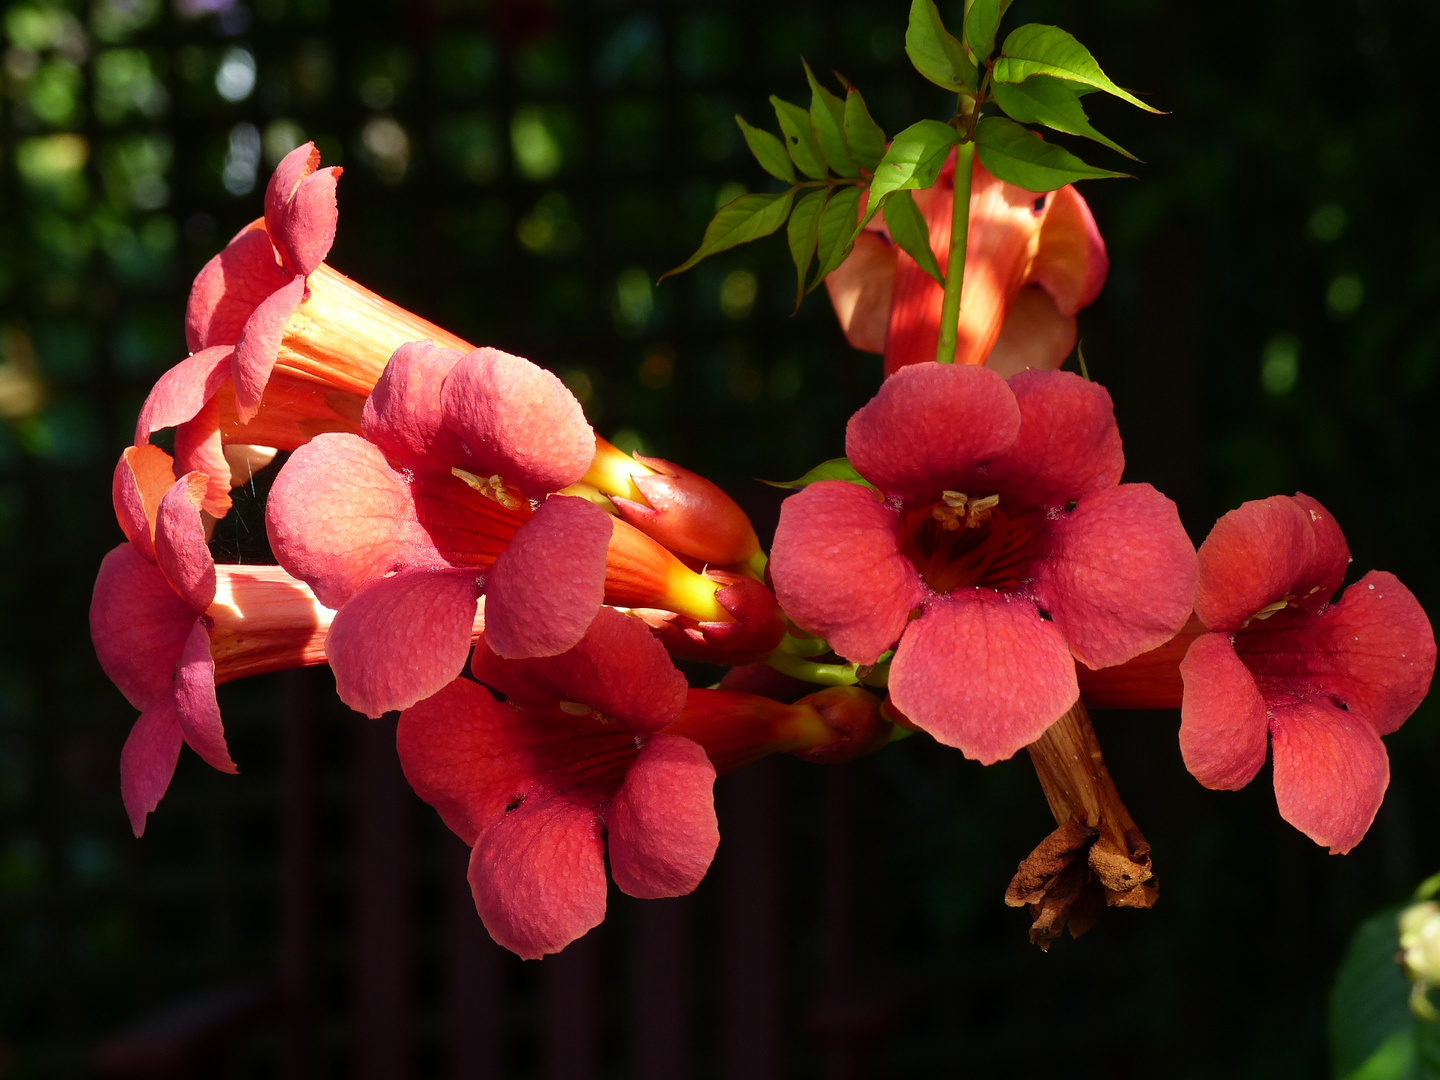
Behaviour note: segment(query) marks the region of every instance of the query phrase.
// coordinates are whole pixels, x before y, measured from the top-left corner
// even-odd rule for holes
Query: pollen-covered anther
[[[968,496],[964,493],[945,489],[942,493],[942,502],[934,506],[931,512],[933,517],[937,521],[948,531],[958,530],[965,518]]]
[[[966,519],[965,523],[968,528],[974,528],[981,522],[989,518],[992,510],[999,505],[1000,498],[997,493],[983,498],[971,499],[966,509]]]
[[[498,474],[485,478],[459,468],[452,468],[450,472],[472,488],[509,510],[521,509],[525,501],[517,491],[506,483],[502,476]]]
[[[557,703],[561,711],[572,716],[593,718],[607,723],[612,722],[612,718],[606,716],[601,712],[590,706],[583,703],[567,700],[562,700]]]
[[[1287,607],[1291,600],[1296,599],[1292,595],[1265,606],[1250,617],[1243,625],[1248,626],[1251,621],[1258,620],[1264,621]]]

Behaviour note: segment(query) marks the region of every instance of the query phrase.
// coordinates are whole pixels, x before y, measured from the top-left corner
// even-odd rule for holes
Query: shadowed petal
[[[1124,456],[1110,396],[1103,387],[1069,371],[1024,371],[1008,380],[1019,406],[1021,417],[1019,433],[1008,454],[991,470],[1007,504],[1016,501],[1027,507],[1064,502],[1116,487],[1124,470]]]
[[[1106,279],[1109,263],[1104,242],[1087,204],[1072,185],[1055,191],[1049,198],[1039,236],[1039,244],[1026,281],[1042,286],[1053,299],[1060,314],[1071,316],[1095,300]]]
[[[824,281],[842,331],[853,348],[874,353],[884,353],[895,274],[897,247],[873,232],[866,231],[857,236],[853,251]]]
[[[1199,576],[1194,610],[1210,630],[1233,630],[1271,603],[1282,600],[1306,574],[1314,560],[1318,543],[1306,509],[1289,496],[1276,496],[1246,503],[1220,518],[1198,550]]]
[[[249,421],[259,409],[263,392],[276,362],[286,323],[299,307],[305,293],[305,279],[299,276],[273,293],[258,305],[247,321],[234,350],[233,367],[237,415],[242,423]]]
[[[176,426],[174,439],[175,471],[181,475],[190,472],[202,473],[209,479],[200,507],[218,520],[231,509],[230,489],[231,471],[226,456],[220,421],[220,394],[206,402],[194,418]]]
[[[168,698],[174,670],[196,619],[196,612],[178,596],[158,567],[125,542],[106,554],[96,578],[89,615],[91,636],[101,667],[134,708],[145,710],[162,697]]]
[[[551,656],[577,645],[591,624],[605,597],[605,557],[613,526],[608,513],[580,498],[554,495],[543,503],[531,520],[519,529],[485,578],[487,642],[497,655],[506,657]]]
[[[1364,837],[1383,799],[1389,780],[1388,756],[1379,735],[1365,720],[1327,704],[1302,701],[1287,704],[1271,703],[1275,793],[1281,816],[1318,844],[1329,848],[1331,854],[1346,854]]]
[[[196,619],[176,669],[174,693],[178,721],[186,741],[202,759],[219,771],[232,774],[238,771],[229,756],[215,690],[215,667],[211,654],[210,638],[203,620]]]
[[[888,378],[873,399],[851,417],[846,429],[846,450],[852,464],[864,477],[888,495],[935,497],[944,489],[966,490],[966,481],[975,479],[975,466],[1000,458],[1010,449],[1021,429],[1021,415],[1013,393],[1000,375],[984,367],[927,363],[909,365]]]
[[[200,516],[200,504],[206,491],[207,479],[203,474],[191,472],[176,481],[161,501],[157,516],[155,548],[158,565],[174,589],[196,612],[203,613],[215,599],[216,577],[214,560],[209,550],[203,523]]]
[[[1049,553],[1039,564],[1034,594],[1042,609],[1050,614],[1077,659],[1094,669],[1122,663],[1169,640],[1184,626],[1191,613],[1197,573],[1195,551],[1181,524],[1174,503],[1147,484],[1126,484],[1080,498],[1072,512],[1058,512],[1050,523],[1052,541]]]
[[[838,653],[855,663],[872,663],[900,637],[910,613],[927,594],[918,572],[900,550],[898,514],[863,486],[842,481],[820,481],[783,501],[769,570],[782,608],[798,625],[827,640]]]
[[[365,405],[363,425],[365,437],[380,447],[392,461],[428,463],[442,443],[442,436],[446,434],[442,390],[445,378],[463,357],[459,351],[438,347],[428,341],[405,343],[395,351]]]
[[[122,798],[135,838],[143,835],[148,814],[154,810],[163,797],[173,776],[182,742],[182,731],[176,715],[174,698],[166,694],[157,698],[154,706],[142,713],[133,726],[121,751],[120,764]]]
[[[1026,286],[1019,290],[986,362],[986,366],[1007,378],[1026,369],[1050,371],[1059,369],[1076,346],[1077,326],[1074,316],[1061,315],[1052,298],[1039,286]]]
[[[923,615],[905,630],[891,667],[888,692],[896,707],[915,724],[940,741],[987,765],[1006,758],[1035,740],[1079,698],[1074,665],[1064,639],[1054,625],[1041,619],[1032,601],[977,588],[933,601]]]
[[[485,476],[499,474],[531,498],[540,497],[582,479],[595,454],[594,435],[577,400],[554,374],[524,359],[492,348],[479,348],[460,361],[444,382],[443,403],[449,427],[468,452],[469,468]]]
[[[605,812],[611,869],[616,885],[628,895],[646,899],[684,895],[694,890],[709,869],[720,839],[713,801],[715,769],[700,746],[687,738],[661,735],[651,737],[630,768],[623,785]]]
[[[1186,768],[1204,786],[1214,789],[1237,790],[1250,783],[1265,761],[1267,735],[1267,709],[1254,678],[1237,655],[1228,635],[1211,633],[1195,639],[1179,666],[1184,684],[1179,741]]]
[[[526,800],[503,817],[480,837],[472,852],[468,876],[478,912],[494,941],[525,959],[536,959],[561,949],[603,921],[607,900],[600,818],[593,807],[559,797]]]
[[[355,592],[337,612],[326,639],[326,653],[336,678],[337,694],[347,706],[371,717],[406,708],[440,690],[462,672],[469,652],[480,587],[475,572],[464,570],[411,570],[371,582]]]
[[[148,559],[154,560],[154,524],[161,500],[175,481],[172,458],[161,448],[147,444],[128,447],[121,454],[112,478],[112,500],[118,523],[131,544]]]
[[[204,349],[173,366],[158,379],[144,402],[137,420],[135,439],[136,445],[146,445],[152,432],[180,424],[195,417],[231,375],[232,349],[228,344]]]
[[[186,332],[188,347],[193,353],[214,346],[232,346],[238,341],[246,320],[264,299],[290,281],[293,276],[282,267],[262,220],[256,220],[243,230],[220,252],[207,262],[195,279],[189,296],[186,313]]]

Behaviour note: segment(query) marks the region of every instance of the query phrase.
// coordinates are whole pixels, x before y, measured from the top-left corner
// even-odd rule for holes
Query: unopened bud
[[[724,571],[711,570],[706,575],[709,579],[725,583],[715,594],[715,599],[732,617],[734,621],[718,622],[679,618],[659,620],[647,619],[672,655],[680,659],[736,666],[750,663],[768,656],[778,645],[785,632],[786,620],[771,590],[753,579]]]
[[[1428,990],[1440,985],[1440,905],[1432,899],[1411,906],[1402,911],[1398,919],[1401,960],[1407,976],[1412,982],[1411,1008],[1416,1014],[1429,1021],[1440,1020],[1440,1013],[1428,999]]]
[[[799,699],[794,705],[814,709],[824,724],[834,736],[832,740],[791,751],[796,756],[814,763],[838,763],[852,760],[878,750],[892,739],[894,731],[892,723],[882,715],[879,699],[859,686],[827,688]]]

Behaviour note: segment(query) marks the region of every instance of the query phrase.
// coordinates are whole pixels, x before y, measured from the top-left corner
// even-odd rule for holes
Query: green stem
[[[827,686],[844,686],[857,684],[856,664],[829,664],[819,663],[777,650],[766,661],[772,668],[794,678]]]
[[[968,224],[973,162],[975,151],[975,143],[967,139],[957,145],[956,152],[952,219],[947,267],[937,346],[936,359],[937,363],[953,363],[955,357],[968,236]]]

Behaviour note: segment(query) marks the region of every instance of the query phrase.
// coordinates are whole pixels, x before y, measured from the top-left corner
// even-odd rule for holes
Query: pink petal
[[[852,464],[864,477],[888,495],[933,498],[946,489],[967,490],[967,482],[976,479],[976,467],[1004,456],[1020,432],[1021,418],[1014,394],[998,374],[982,367],[928,363],[910,365],[885,380],[876,396],[848,420],[845,449]]]
[[[1180,666],[1184,686],[1179,741],[1186,768],[1204,786],[1214,789],[1237,790],[1250,783],[1265,761],[1267,737],[1267,708],[1254,678],[1237,655],[1228,635],[1214,632],[1195,639]]]
[[[942,743],[959,748],[967,756],[987,765],[1008,757],[1035,740],[1077,700],[1079,692],[1071,655],[1055,625],[1042,620],[1032,601],[978,588],[934,600],[922,616],[906,629],[891,666],[888,692],[898,710]]]
[[[1362,719],[1326,704],[1298,702],[1281,706],[1272,704],[1271,732],[1273,741],[1275,793],[1281,816],[1315,842],[1330,849],[1330,854],[1345,854],[1363,839],[1384,797],[1389,781],[1388,755],[1378,733]]]
[[[215,666],[212,658],[210,638],[203,620],[196,619],[175,672],[174,698],[176,705],[176,715],[185,740],[203,760],[219,771],[232,774],[238,771],[229,755],[215,691]]]
[[[1300,607],[1329,602],[1340,589],[1351,560],[1348,545],[1337,521],[1318,501],[1298,492],[1293,499],[1307,513],[1316,541],[1316,550],[1310,566],[1295,588],[1300,594],[1291,606]]]
[[[175,430],[175,471],[179,473],[196,472],[204,474],[209,480],[200,506],[215,519],[223,518],[231,507],[230,489],[231,471],[227,460],[221,431],[219,396],[208,400],[194,418],[177,426]]]
[[[437,347],[430,341],[405,343],[394,352],[365,405],[363,427],[365,437],[382,448],[392,461],[437,464],[432,460],[445,439],[445,413],[441,403],[444,381],[464,355],[455,350]]]
[[[897,247],[875,233],[866,231],[857,237],[853,251],[824,281],[842,331],[853,348],[874,353],[884,352],[896,266]]]
[[[1210,630],[1233,630],[1271,603],[1283,599],[1310,569],[1318,547],[1308,511],[1288,496],[1275,496],[1246,503],[1220,518],[1198,550],[1199,576],[1194,610]]]
[[[338,611],[326,638],[326,653],[335,675],[338,696],[352,709],[372,717],[408,707],[442,689],[463,671],[469,651],[480,588],[476,573],[465,570],[414,570],[375,580],[354,593]]]
[[[685,895],[696,889],[713,860],[720,839],[713,801],[714,768],[700,745],[681,737],[658,735],[650,738],[629,770],[623,785],[605,812],[611,870],[616,886],[629,895],[647,899]]]
[[[207,478],[202,474],[191,472],[177,480],[161,501],[156,524],[155,547],[158,566],[177,593],[198,613],[204,613],[214,600],[216,585],[215,563],[209,549],[199,507],[206,489]]]
[[[1050,371],[1059,369],[1075,348],[1077,337],[1077,325],[1074,317],[1060,314],[1049,294],[1037,286],[1026,286],[1019,290],[1002,326],[999,336],[986,361],[986,366],[1007,378],[1027,369]]]
[[[664,648],[643,622],[603,606],[577,646],[555,656],[505,660],[494,653],[486,638],[476,646],[472,668],[476,678],[514,700],[550,707],[561,701],[580,703],[637,731],[656,731],[670,722],[685,704],[687,688],[685,677],[675,668]]]
[[[293,275],[282,268],[270,238],[261,221],[256,221],[240,233],[202,268],[191,289],[186,312],[186,331],[188,347],[193,353],[212,346],[232,346],[238,341],[246,320],[264,299],[289,282]]]
[[[1022,414],[1019,433],[1006,457],[991,470],[1006,505],[1016,502],[1025,507],[1059,503],[1116,487],[1124,468],[1124,457],[1110,397],[1103,387],[1069,371],[1023,371],[1008,380]]]
[[[606,883],[600,821],[593,807],[561,797],[524,801],[485,832],[474,847],[468,874],[478,912],[494,941],[525,959],[535,959],[559,951],[603,921],[606,903]]]
[[[769,566],[776,596],[787,615],[806,630],[826,639],[839,654],[856,663],[871,664],[901,635],[911,611],[920,604],[927,592],[915,567],[900,551],[898,514],[864,486],[841,481],[820,481],[787,498],[782,505]]]
[[[144,711],[132,728],[121,751],[120,764],[122,798],[135,838],[143,835],[148,814],[156,808],[167,790],[177,763],[182,740],[181,728],[175,714],[174,700],[169,694],[160,696],[153,707]]]
[[[159,447],[147,445],[127,447],[122,453],[112,478],[112,500],[118,523],[131,544],[148,559],[154,560],[153,536],[155,519],[162,498],[175,481],[172,458]]]
[[[1072,185],[1053,192],[1049,199],[1039,237],[1039,246],[1026,280],[1042,286],[1055,301],[1055,306],[1062,315],[1071,316],[1094,301],[1104,284],[1109,264],[1105,244],[1087,204]]]
[[[306,280],[298,275],[287,285],[277,290],[258,305],[246,323],[234,350],[233,367],[237,416],[242,424],[251,420],[259,409],[262,395],[276,362],[287,322],[299,307],[304,297]]]
[[[447,567],[417,519],[410,484],[388,464],[378,447],[355,435],[334,433],[320,435],[294,452],[275,478],[266,506],[267,533],[277,560],[289,573],[311,585],[323,605],[337,610],[362,585],[396,570],[412,567]]]
[[[91,636],[101,668],[134,707],[143,711],[163,697],[168,698],[175,667],[196,620],[196,612],[176,594],[160,570],[126,542],[107,553],[96,578],[89,615]]]
[[[500,555],[485,580],[487,641],[496,654],[503,657],[552,656],[577,645],[591,624],[604,599],[605,557],[613,527],[610,516],[586,500],[569,496],[553,496],[546,500]]]
[[[595,453],[594,435],[577,400],[555,375],[526,360],[489,347],[474,350],[456,365],[444,384],[443,403],[449,427],[468,453],[469,469],[486,477],[497,474],[534,499],[579,481],[588,469]]]
[[[342,169],[328,166],[302,179],[283,208],[279,228],[272,233],[276,247],[289,268],[298,275],[308,276],[324,261],[334,242],[338,220],[336,184]]]
[[[1195,551],[1181,524],[1174,503],[1147,484],[1126,484],[1080,498],[1072,511],[1055,511],[1050,525],[1052,541],[1048,555],[1038,564],[1034,595],[1041,608],[1050,614],[1077,659],[1094,669],[1119,664],[1168,641],[1185,625],[1192,608],[1197,572]]]
[[[279,162],[267,184],[264,201],[264,215],[265,227],[278,246],[280,237],[284,230],[287,209],[302,181],[316,173],[322,157],[313,142],[308,142],[291,151]]]
[[[175,426],[195,417],[230,376],[233,350],[228,346],[214,346],[197,353],[175,365],[159,378],[147,397],[137,420],[135,445],[145,445],[154,431]]]

